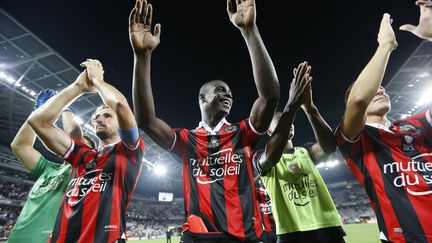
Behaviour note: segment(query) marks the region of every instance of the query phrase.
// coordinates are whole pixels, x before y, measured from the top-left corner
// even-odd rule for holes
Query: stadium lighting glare
[[[315,167],[319,169],[320,168],[325,168],[327,170],[330,168],[337,166],[340,162],[339,160],[333,159],[325,162],[323,162],[320,163]]]
[[[74,120],[80,124],[81,126],[84,122],[83,121],[80,117],[76,116],[75,115]]]
[[[422,106],[430,102],[432,99],[431,95],[430,95],[432,91],[432,87],[429,87],[429,88],[425,90],[425,91],[421,97],[416,103],[417,106]]]
[[[322,162],[318,164],[317,163],[316,168],[322,168],[326,165],[324,164],[326,163]]]
[[[30,95],[34,97],[36,94],[36,92],[32,90],[30,91]]]
[[[157,164],[159,165],[155,165],[153,168],[155,174],[159,176],[162,176],[166,174],[166,169],[163,165]]]
[[[327,168],[328,166],[329,168],[337,166],[339,163],[339,161],[335,159],[333,160],[328,161],[325,163]]]
[[[418,73],[418,77],[423,78],[431,75],[427,72],[423,72],[419,74]]]
[[[400,119],[404,119],[408,117],[410,115],[406,114],[402,114],[400,117]]]
[[[85,128],[91,131],[94,129],[93,126],[87,123],[84,125],[84,129]]]
[[[16,80],[15,79],[4,72],[0,72],[0,79],[1,79],[11,84],[16,82]]]

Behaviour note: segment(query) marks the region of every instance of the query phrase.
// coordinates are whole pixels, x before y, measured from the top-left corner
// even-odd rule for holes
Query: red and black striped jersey
[[[354,141],[349,141],[341,132],[340,127],[336,133],[339,147],[346,160],[348,166],[358,180],[365,188],[372,206],[376,214],[380,232],[380,238],[391,242],[432,242],[432,131],[431,127],[432,121],[431,116],[430,111],[412,116],[402,120],[397,120],[384,126],[375,124],[367,124],[358,138]]]
[[[122,142],[108,145],[99,150],[93,149],[77,141],[73,141],[68,151],[64,157],[72,166],[71,178],[63,199],[60,205],[55,225],[50,242],[112,242],[125,237],[126,225],[126,210],[141,171],[142,158],[144,151],[144,142],[140,136],[136,148],[132,149]]]
[[[262,134],[257,134],[248,118],[236,124],[229,124],[224,118],[213,130],[207,125],[202,122],[195,130],[175,129],[176,138],[172,151],[181,157],[182,163],[183,184],[186,216],[195,215],[203,216],[214,225],[217,230],[240,240],[255,240],[261,235],[263,230],[261,225],[259,208],[255,192],[252,158],[252,151]]]
[[[276,232],[275,222],[273,216],[271,206],[271,201],[270,197],[265,189],[265,187],[260,185],[261,186],[256,185],[256,189],[257,197],[259,204],[261,215],[261,217],[262,223],[266,232]]]

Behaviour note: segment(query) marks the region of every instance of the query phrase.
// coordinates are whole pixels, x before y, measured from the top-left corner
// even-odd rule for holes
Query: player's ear
[[[205,98],[204,94],[199,94],[198,97],[199,100],[204,100],[204,96]]]

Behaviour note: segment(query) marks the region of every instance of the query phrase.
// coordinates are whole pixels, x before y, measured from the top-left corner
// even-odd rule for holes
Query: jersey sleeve
[[[336,129],[336,135],[337,145],[345,159],[357,155],[363,151],[361,151],[362,143],[362,134],[358,135],[360,136],[354,140],[351,140],[346,137],[343,133],[340,126]]]
[[[172,129],[174,133],[174,139],[172,143],[171,147],[168,151],[173,153],[177,155],[180,155],[182,150],[183,150],[186,145],[187,141],[187,130],[183,128],[176,128]]]
[[[77,140],[71,140],[71,144],[69,148],[66,152],[62,157],[64,160],[70,163],[72,167],[77,167],[81,161],[85,161],[80,157],[82,157],[81,155],[86,151],[91,150],[93,149],[89,147],[85,144]]]
[[[260,165],[260,160],[263,159],[264,159],[265,153],[265,151],[263,150],[257,150],[253,155],[252,161],[254,169],[254,175],[256,174],[260,176],[264,176],[267,174],[268,170],[264,170]]]
[[[418,124],[415,125],[420,125],[421,128],[424,132],[426,134],[430,137],[432,136],[432,114],[431,109],[429,109],[426,111],[409,117],[405,119],[409,121],[411,121],[410,120]]]
[[[351,171],[360,183],[364,185],[363,169],[365,169],[363,157],[363,143],[365,139],[364,134],[364,130],[359,136],[359,137],[354,140],[349,140],[342,132],[339,125],[336,131],[337,147],[338,145],[339,150],[344,158],[345,162]]]
[[[41,156],[38,161],[37,161],[35,166],[31,172],[31,174],[38,178],[48,169],[58,167],[56,168],[60,167],[60,164],[48,161],[44,156]]]
[[[141,163],[145,152],[145,143],[142,137],[140,136],[139,136],[135,147],[132,148],[127,145],[123,142],[122,143],[118,143],[118,145],[122,146],[127,158],[133,163]]]
[[[257,131],[256,130],[253,126],[252,122],[251,122],[250,118],[249,118],[242,120],[240,123],[240,128],[242,132],[242,136],[244,145],[247,145],[253,148],[256,146],[259,140],[265,133],[261,133]]]

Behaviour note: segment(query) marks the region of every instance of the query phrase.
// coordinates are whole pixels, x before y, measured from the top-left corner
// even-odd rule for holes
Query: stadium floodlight
[[[405,119],[410,115],[406,114],[402,114],[400,117],[400,119]]]
[[[430,76],[430,73],[426,72],[423,72],[419,74],[418,73],[418,77],[424,78],[425,77]]]
[[[333,159],[334,160],[330,160],[325,163],[326,167],[331,168],[336,166],[340,163],[339,160]]]
[[[16,81],[13,77],[4,72],[0,72],[0,79],[1,79],[11,84],[15,83]]]
[[[325,167],[325,163],[323,162],[322,162],[318,164],[317,163],[316,168],[321,168]]]
[[[155,174],[159,176],[162,176],[166,174],[166,168],[162,165],[158,164],[154,166],[153,169]]]
[[[430,102],[432,99],[431,95],[430,95],[432,91],[432,87],[428,87],[430,88],[427,88],[421,97],[416,103],[417,106],[422,106]]]

